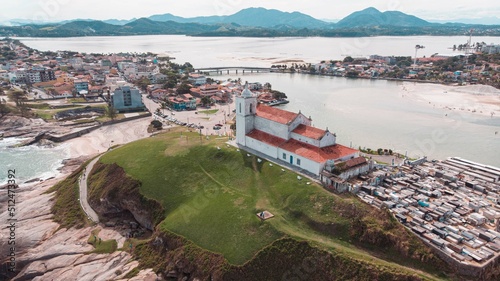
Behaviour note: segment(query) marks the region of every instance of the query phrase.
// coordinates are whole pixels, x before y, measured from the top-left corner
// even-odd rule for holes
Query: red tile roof
[[[300,124],[297,128],[292,131],[295,133],[301,135],[305,137],[318,140],[322,138],[326,133],[326,131],[324,130],[302,124]]]
[[[256,116],[283,124],[288,124],[294,120],[298,115],[298,114],[292,112],[261,104],[258,104],[256,112]]]
[[[286,142],[286,140],[269,134],[259,130],[253,129],[247,136],[262,142],[272,145],[277,147]]]
[[[320,148],[311,145],[292,139],[289,140],[289,141],[280,146],[280,148],[309,159],[317,162],[321,163],[325,162],[330,159],[334,159],[334,160],[348,156],[353,154],[357,152],[357,150],[344,146],[337,144],[331,146]]]
[[[367,162],[365,158],[361,156],[359,156],[359,157],[351,159],[348,160],[344,162],[345,164],[345,166],[343,168],[344,171],[346,171],[350,169],[354,168],[358,166],[366,164]]]

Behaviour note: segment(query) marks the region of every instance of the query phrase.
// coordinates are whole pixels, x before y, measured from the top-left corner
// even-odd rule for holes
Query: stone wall
[[[424,243],[432,249],[434,253],[451,266],[455,270],[457,274],[470,277],[474,277],[474,280],[493,280],[491,275],[493,270],[499,265],[500,260],[499,256],[498,256],[481,266],[477,266],[469,264],[465,264],[455,259],[438,248],[433,244],[425,239],[421,239]]]
[[[101,124],[92,126],[81,130],[79,131],[60,136],[54,136],[47,134],[45,134],[42,138],[50,140],[56,142],[63,142],[71,139],[76,138],[89,133],[103,126],[107,126],[111,125],[139,119],[149,117],[151,116],[151,113],[147,113],[149,114],[140,115],[122,119],[103,122]]]

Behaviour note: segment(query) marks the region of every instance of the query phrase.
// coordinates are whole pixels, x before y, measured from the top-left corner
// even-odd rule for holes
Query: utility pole
[[[470,52],[469,52],[471,47],[472,41],[472,34],[474,30],[472,29],[470,29],[469,34],[469,39],[467,43],[467,45],[465,49],[465,63],[467,66],[468,62],[468,57]]]
[[[416,45],[415,48],[414,66],[414,69],[418,68],[417,67],[417,53],[419,49],[422,49],[426,47],[422,45]]]

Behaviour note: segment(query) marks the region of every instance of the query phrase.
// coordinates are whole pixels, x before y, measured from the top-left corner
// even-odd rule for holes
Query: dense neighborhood
[[[207,75],[195,73],[191,64],[187,63],[180,65],[173,62],[167,57],[159,57],[153,54],[137,54],[125,53],[105,55],[101,54],[84,54],[66,51],[56,52],[39,52],[23,45],[18,41],[8,39],[0,42],[0,48],[1,52],[0,77],[5,88],[17,92],[19,96],[15,99],[28,99],[32,101],[47,99],[69,99],[74,101],[102,103],[106,102],[117,113],[144,111],[145,107],[142,100],[142,94],[146,94],[150,98],[160,104],[162,108],[176,111],[193,110],[200,108],[209,108],[214,105],[222,105],[232,103],[234,93],[240,93],[243,89],[242,81],[215,81]],[[264,103],[278,102],[285,103],[286,95],[278,91],[272,90],[270,84],[251,83],[249,88],[263,92],[259,99]]]
[[[468,52],[464,48],[462,53],[462,45],[450,47],[454,52],[446,54],[435,54],[429,57],[389,56],[371,55],[367,57],[355,57],[347,56],[341,61],[337,60],[323,61],[315,64],[305,63],[293,63],[289,65],[272,65],[273,71],[337,76],[353,78],[400,80],[460,85],[473,84],[490,85],[500,89],[500,45],[487,44],[483,42],[473,45]]]

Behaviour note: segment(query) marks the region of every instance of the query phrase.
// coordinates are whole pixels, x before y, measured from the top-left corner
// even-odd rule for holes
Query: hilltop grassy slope
[[[124,169],[128,176],[140,182],[139,192],[144,196],[158,201],[164,209],[164,218],[156,228],[161,232],[175,234],[210,252],[222,254],[233,267],[241,265],[242,272],[260,262],[253,257],[262,257],[263,249],[276,248],[275,243],[282,238],[309,241],[310,245],[348,260],[388,272],[397,272],[411,276],[415,274],[424,279],[438,279],[444,277],[439,273],[447,267],[438,259],[420,241],[391,218],[389,214],[373,209],[352,197],[342,197],[330,193],[315,183],[309,183],[307,179],[298,180],[296,174],[251,155],[226,145],[224,139],[200,139],[196,133],[189,133],[180,130],[132,143],[114,150],[101,158],[103,164],[116,164]],[[264,210],[270,211],[276,217],[264,222],[257,218],[256,213]]]

